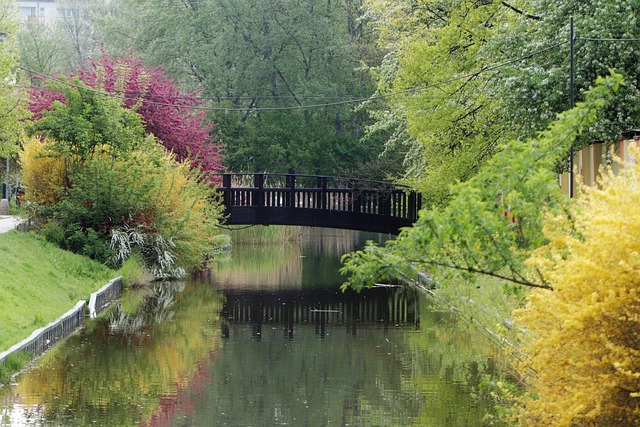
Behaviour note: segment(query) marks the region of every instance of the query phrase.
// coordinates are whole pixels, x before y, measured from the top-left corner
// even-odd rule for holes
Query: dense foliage
[[[543,212],[563,210],[568,201],[561,196],[553,166],[564,154],[574,140],[597,118],[596,113],[608,104],[621,83],[621,75],[614,74],[607,78],[599,80],[599,84],[586,94],[586,99],[574,109],[564,113],[545,131],[540,133],[537,138],[524,142],[515,140],[500,147],[500,151],[470,180],[455,187],[450,201],[445,207],[423,210],[414,226],[403,230],[398,238],[387,242],[384,248],[371,244],[361,251],[346,255],[344,271],[351,274],[348,283],[357,288],[375,284],[377,280],[388,280],[392,278],[415,278],[418,272],[429,271],[437,281],[449,278],[465,278],[477,274],[486,274],[504,278],[518,284],[537,287],[549,287],[545,277],[535,270],[530,275],[524,263],[530,252],[546,242],[542,232]]]
[[[623,172],[617,177],[610,172],[602,176],[599,187],[587,188],[577,203],[569,211],[547,218],[544,235],[550,242],[533,253],[528,263],[543,275],[555,291],[535,291],[528,296],[528,305],[518,313],[517,319],[528,332],[524,349],[530,358],[525,361],[524,371],[530,384],[518,415],[521,425],[552,426],[627,426],[640,424],[640,312],[638,272],[640,268],[640,194],[638,187],[640,167],[636,164],[626,164]]]
[[[501,70],[500,97],[505,99],[503,113],[512,123],[513,128],[523,137],[530,137],[538,129],[544,129],[554,118],[556,113],[570,108],[570,42],[570,23],[573,16],[575,29],[574,76],[575,100],[581,100],[583,91],[590,87],[597,76],[606,74],[609,68],[615,68],[618,73],[622,74],[628,84],[621,90],[616,102],[603,112],[578,141],[581,145],[596,141],[615,142],[622,133],[638,127],[640,87],[640,52],[634,48],[640,35],[640,3],[627,1],[543,0],[530,0],[522,6],[538,19],[532,19],[524,15],[518,15],[519,23],[505,28],[501,37],[494,41],[497,56],[509,60],[519,59]]]
[[[120,53],[132,49],[140,53],[146,63],[162,65],[172,78],[186,86],[201,89],[225,149],[225,164],[233,171],[261,171],[284,172],[292,169],[298,172],[329,174],[361,174],[381,177],[390,171],[388,165],[382,166],[377,157],[382,148],[381,138],[360,141],[364,128],[370,121],[365,111],[354,111],[357,102],[351,102],[371,95],[372,82],[361,62],[377,62],[377,50],[370,40],[360,1],[328,2],[280,0],[261,1],[227,0],[212,2],[169,2],[158,8],[157,2],[124,0],[118,3],[117,12],[96,20],[95,26],[100,34],[110,34],[101,41],[107,51]]]
[[[18,84],[17,68],[19,57],[17,38],[19,30],[19,23],[17,13],[16,2],[9,0],[1,0],[0,5],[0,156],[7,157],[18,150],[22,127],[19,120],[26,115],[26,106],[24,91]]]
[[[515,12],[498,1],[481,2],[469,1],[446,2],[432,1],[414,2],[410,1],[367,0],[367,4],[379,35],[379,41],[388,51],[383,63],[374,69],[378,77],[378,92],[386,95],[389,109],[376,111],[377,123],[369,128],[369,133],[392,132],[393,137],[387,140],[387,148],[400,147],[405,152],[403,181],[420,190],[427,204],[443,204],[449,196],[449,187],[457,181],[468,180],[495,151],[499,140],[508,140],[508,129],[499,113],[502,99],[496,96],[496,72],[488,72],[496,62],[488,43],[499,34],[502,28],[514,19]]]
[[[104,92],[88,87],[76,79],[49,83],[47,90],[61,94],[65,102],[54,101],[49,110],[42,110],[30,129],[31,133],[45,139],[41,149],[33,148],[33,142],[26,144],[20,156],[26,178],[32,176],[36,185],[27,187],[28,198],[35,202],[35,213],[48,223],[45,229],[47,236],[66,248],[116,266],[122,262],[134,251],[138,251],[157,276],[179,274],[178,268],[199,266],[214,250],[218,241],[216,227],[220,212],[210,184],[189,169],[187,164],[178,162],[159,145],[153,136],[145,136],[141,117]],[[64,180],[50,180],[47,186],[37,180],[51,164],[55,166]],[[58,158],[63,160],[65,166],[60,168]]]
[[[74,73],[80,81],[90,87],[114,94],[122,98],[122,106],[139,114],[142,118],[146,133],[154,135],[168,151],[174,153],[178,161],[188,160],[191,165],[207,175],[222,171],[220,147],[214,144],[210,135],[213,125],[207,124],[204,112],[196,113],[193,109],[201,104],[196,93],[184,94],[177,87],[160,69],[148,69],[141,61],[129,56],[125,58],[113,58],[103,54],[99,59],[89,62],[88,66]],[[33,87],[31,93],[30,109],[37,116],[45,109],[49,109],[54,101],[61,98],[60,92],[52,91],[50,87],[43,88]]]

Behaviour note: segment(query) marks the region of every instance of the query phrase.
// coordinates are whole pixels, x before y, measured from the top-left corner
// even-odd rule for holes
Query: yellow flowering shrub
[[[586,188],[568,215],[549,218],[544,231],[549,243],[533,253],[528,263],[539,270],[555,290],[535,290],[528,297],[527,305],[515,315],[527,334],[524,351],[530,356],[521,368],[530,386],[516,409],[518,422],[525,426],[620,426],[640,425],[640,270],[640,195],[639,166],[628,164],[620,177],[608,172],[603,175],[597,188]]]
[[[22,169],[22,182],[26,189],[26,195],[27,200],[43,205],[55,203],[60,200],[65,184],[67,173],[64,159],[60,156],[47,155],[47,150],[50,144],[47,142],[42,142],[37,138],[26,138],[23,143],[23,148],[19,154],[19,159]]]
[[[158,197],[154,203],[159,212],[163,213],[164,220],[158,222],[159,232],[164,235],[173,236],[180,262],[184,265],[196,266],[203,261],[202,255],[207,252],[207,247],[217,248],[222,237],[218,224],[218,219],[222,214],[221,204],[215,201],[216,194],[212,189],[208,181],[200,179],[187,162],[178,163],[170,153],[164,153],[164,167],[158,180]]]

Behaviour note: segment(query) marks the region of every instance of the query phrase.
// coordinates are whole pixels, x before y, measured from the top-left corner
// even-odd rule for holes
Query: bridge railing
[[[378,216],[403,220],[402,226],[410,225],[416,219],[421,206],[421,200],[418,194],[408,188],[384,182],[310,175],[278,174],[235,174],[222,174],[222,186],[217,189],[222,192],[225,206],[229,212],[237,208],[253,208],[255,212],[257,223],[289,223],[281,218],[271,222],[264,213],[269,211],[289,209],[288,219],[295,222],[291,225],[307,225],[299,218],[293,218],[294,212],[300,209],[319,212],[352,213],[356,230],[367,227],[357,227],[359,220],[367,216]],[[237,219],[238,223],[252,222],[248,220]],[[342,228],[349,228],[349,225],[335,225]],[[271,213],[271,217],[278,217],[277,213]],[[261,222],[256,217],[263,218]]]

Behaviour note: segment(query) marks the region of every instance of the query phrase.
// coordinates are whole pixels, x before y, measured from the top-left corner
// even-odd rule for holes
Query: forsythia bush
[[[65,184],[67,173],[64,159],[60,156],[51,156],[46,154],[50,144],[42,143],[38,138],[26,138],[23,143],[23,148],[20,154],[20,163],[22,167],[22,182],[26,186],[27,190],[26,196],[28,200],[41,204],[49,204],[54,203],[60,200]]]
[[[528,382],[530,386],[517,409],[517,418],[522,426],[620,426],[640,425],[640,168],[636,165],[626,165],[624,173],[617,177],[608,171],[601,180],[599,188],[587,188],[569,215],[550,218],[544,232],[550,243],[534,252],[529,262],[547,278],[554,290],[536,290],[529,295],[527,306],[516,314],[523,328],[528,328],[529,341],[524,348],[530,358],[522,369],[529,373]]]

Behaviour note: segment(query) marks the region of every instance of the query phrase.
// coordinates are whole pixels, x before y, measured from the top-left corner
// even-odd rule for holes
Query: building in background
[[[64,1],[56,0],[34,0],[26,1],[18,0],[17,2],[21,17],[26,21],[34,21],[38,20],[43,21],[53,21],[60,18],[68,17],[68,18],[76,16],[78,12],[78,8],[70,7]]]

